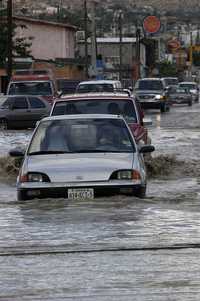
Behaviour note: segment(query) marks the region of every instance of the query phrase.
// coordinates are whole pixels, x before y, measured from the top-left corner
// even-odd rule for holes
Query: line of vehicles
[[[24,158],[17,181],[18,200],[23,200],[35,198],[58,197],[73,199],[93,198],[99,196],[121,194],[134,195],[138,197],[144,197],[146,192],[147,178],[145,166],[144,155],[154,151],[146,126],[150,121],[144,117],[143,108],[157,108],[162,112],[169,111],[174,94],[176,102],[191,105],[193,101],[197,101],[198,87],[192,85],[196,83],[177,83],[174,77],[170,83],[165,79],[152,78],[140,79],[136,84],[134,91],[123,89],[120,82],[110,80],[81,82],[77,85],[75,93],[68,95],[55,93],[55,85],[50,77],[39,73],[26,75],[25,86],[28,90],[24,90],[23,74],[15,76],[8,86],[8,95],[4,96],[0,103],[0,120],[2,129],[21,126],[36,127],[29,145],[26,150],[15,149],[10,151],[11,156]],[[40,84],[47,88],[40,93]]]

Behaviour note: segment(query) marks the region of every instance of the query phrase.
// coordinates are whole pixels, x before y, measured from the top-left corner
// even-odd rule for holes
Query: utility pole
[[[12,12],[12,0],[7,0],[7,24],[8,28],[7,43],[7,51],[8,55],[7,66],[7,71],[8,81],[9,81],[12,75],[13,63],[13,43],[12,39],[13,31]]]
[[[119,14],[119,61],[120,59],[119,66],[119,80],[122,81],[122,42],[123,44],[122,37],[122,12],[120,9]]]
[[[136,33],[136,56],[137,68],[138,78],[140,78],[140,30],[137,26]]]
[[[96,63],[97,55],[96,57],[97,52],[96,41],[96,29],[95,14],[95,10],[96,2],[97,1],[93,0],[91,2],[91,15],[92,27],[91,44],[91,58],[92,72],[95,77],[97,72],[96,67]]]
[[[87,79],[88,77],[88,40],[87,42],[88,36],[88,19],[87,4],[87,0],[84,0],[84,30],[85,34],[84,38],[85,50],[85,75]]]

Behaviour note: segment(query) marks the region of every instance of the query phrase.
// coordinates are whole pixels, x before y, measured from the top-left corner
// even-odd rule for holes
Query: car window
[[[78,86],[76,92],[78,93],[82,93],[99,92],[113,92],[114,90],[113,84],[109,84],[105,83],[105,84],[100,83],[98,84],[82,84]]]
[[[141,80],[136,83],[135,89],[142,90],[163,90],[163,86],[162,81],[156,80]]]
[[[44,95],[49,96],[53,94],[53,92],[51,84],[49,81],[45,82],[29,81],[31,82],[26,81],[28,82],[21,82],[11,83],[8,93],[10,95]]]
[[[129,131],[124,121],[120,119],[99,118],[83,119],[69,119],[45,121],[40,124],[36,131],[30,146],[28,153],[33,155],[39,152],[68,152],[72,153],[93,152],[135,152],[135,146]]]
[[[177,85],[178,83],[178,79],[174,78],[167,78],[169,79],[164,79],[165,85],[168,86],[173,85]]]
[[[34,109],[41,108],[45,108],[45,104],[39,99],[36,97],[29,97],[29,100],[31,108],[36,108]]]
[[[87,100],[80,100],[61,102],[56,102],[52,112],[52,115],[59,115],[68,114],[66,115],[75,114],[106,114],[123,115],[127,122],[138,122],[136,110],[132,100],[128,99],[126,100],[116,99],[118,100],[112,99],[89,99]]]
[[[9,108],[10,105],[13,104],[14,100],[15,99],[11,97],[7,97],[9,98],[5,98],[7,99],[3,102],[2,107],[5,108]]]
[[[195,84],[191,84],[187,83],[189,84],[186,83],[184,84],[182,84],[178,85],[182,88],[191,89],[197,89],[197,85]]]
[[[28,109],[28,103],[25,97],[20,97],[18,98],[14,98],[14,104],[13,102],[14,108],[15,109]]]
[[[188,90],[183,88],[178,88],[174,91],[177,93],[188,93]]]

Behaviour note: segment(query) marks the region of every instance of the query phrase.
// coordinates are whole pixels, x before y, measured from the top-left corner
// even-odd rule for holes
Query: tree
[[[4,10],[0,11],[0,19],[1,17],[0,26],[0,67],[1,67],[5,68],[6,66],[8,47],[8,28],[7,23],[6,12],[7,11]],[[18,26],[15,24],[13,24],[13,57],[29,57],[31,56],[31,52],[30,48],[32,44],[32,37],[24,38],[18,38],[16,35],[16,30]],[[25,26],[20,26],[23,27]]]
[[[158,68],[160,77],[173,76],[177,76],[177,67],[175,63],[172,63],[168,61],[163,61],[158,64]]]

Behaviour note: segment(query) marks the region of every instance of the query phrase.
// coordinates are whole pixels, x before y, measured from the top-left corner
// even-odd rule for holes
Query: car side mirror
[[[61,90],[60,89],[57,93],[58,98],[59,98],[63,95],[63,91]]]
[[[24,149],[16,148],[14,149],[13,149],[9,151],[9,155],[12,157],[23,157],[25,154],[25,150]]]
[[[144,145],[140,147],[139,150],[140,153],[149,153],[155,151],[155,147],[152,145]]]

